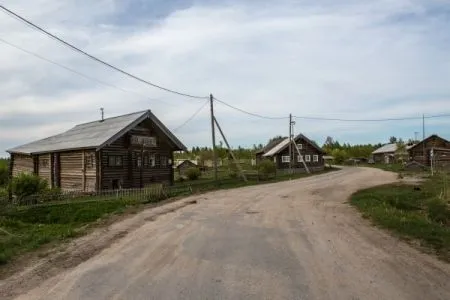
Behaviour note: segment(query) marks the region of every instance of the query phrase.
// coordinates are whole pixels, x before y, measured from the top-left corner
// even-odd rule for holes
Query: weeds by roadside
[[[437,255],[444,260],[450,261],[450,202],[446,192],[447,180],[444,176],[436,176],[429,179],[419,186],[397,184],[393,184],[376,187],[360,191],[354,194],[351,198],[351,203],[358,208],[362,212],[364,217],[371,219],[376,225],[390,230],[402,237],[415,239],[419,240],[422,246],[432,248]]]

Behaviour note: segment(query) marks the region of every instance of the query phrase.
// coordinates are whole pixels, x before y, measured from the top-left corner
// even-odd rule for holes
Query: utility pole
[[[289,173],[292,174],[292,114],[289,114]]]
[[[423,164],[426,165],[427,163],[425,155],[425,142],[424,144],[425,136],[425,117],[423,113],[422,123],[424,124],[422,124],[423,136],[422,142],[423,158]]]
[[[213,158],[214,176],[215,181],[219,180],[218,179],[217,156],[216,150],[215,135],[215,128],[214,119],[215,119],[214,115],[213,100],[214,98],[212,94],[210,94],[210,103],[211,121],[212,141]]]

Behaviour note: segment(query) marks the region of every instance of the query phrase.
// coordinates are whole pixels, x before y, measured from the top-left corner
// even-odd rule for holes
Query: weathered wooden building
[[[288,138],[282,140],[262,155],[263,159],[272,159],[276,165],[277,169],[288,169],[291,167],[297,170],[304,170],[304,166],[302,158],[310,171],[319,171],[324,169],[325,162],[323,158],[326,152],[301,133],[293,139],[300,151],[301,157],[298,152]],[[289,144],[291,144],[291,156],[289,153]]]
[[[419,143],[408,149],[410,160],[414,161],[426,166],[430,166],[431,162],[431,156],[437,164],[448,166],[450,165],[450,142],[447,140],[435,134],[425,139]]]
[[[129,188],[140,188],[152,183],[173,184],[173,151],[187,151],[185,147],[151,111],[148,110],[78,125],[63,133],[7,150],[11,156],[11,175],[15,176],[21,173],[34,173],[47,180],[50,186],[59,187],[64,190],[93,191],[108,189]]]
[[[180,176],[185,175],[187,170],[191,169],[192,168],[199,168],[196,162],[186,159],[187,160],[180,161],[175,167],[175,168]]]

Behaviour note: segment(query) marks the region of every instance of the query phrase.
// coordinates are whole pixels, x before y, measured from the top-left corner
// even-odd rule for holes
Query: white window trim
[[[298,149],[301,150],[303,149],[303,144],[299,143],[300,144],[297,144]]]
[[[311,155],[305,155],[305,161],[307,162],[311,162]]]
[[[303,162],[303,156],[299,155],[297,157],[297,162]]]
[[[319,160],[319,156],[317,155],[313,155],[313,162],[318,162]]]
[[[290,157],[287,155],[285,155],[281,157],[282,161],[282,163],[289,163],[290,161]]]

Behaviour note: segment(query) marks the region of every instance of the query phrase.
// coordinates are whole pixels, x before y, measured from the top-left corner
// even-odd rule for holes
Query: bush
[[[260,162],[258,166],[258,171],[260,175],[262,175],[263,178],[269,178],[267,177],[271,174],[275,174],[276,172],[276,166],[274,162],[270,160],[264,160]]]
[[[48,187],[47,181],[35,175],[27,174],[23,173],[13,178],[11,182],[11,187],[13,194],[17,196],[19,200],[27,196],[44,192]]]
[[[428,217],[432,220],[436,222],[446,224],[450,224],[450,210],[448,207],[447,203],[439,199],[435,198],[435,199],[430,200],[427,205],[428,207],[427,206]]]
[[[63,200],[63,195],[60,188],[54,188],[50,189],[46,189],[39,192],[39,197],[40,201],[44,202],[57,201]]]
[[[7,166],[5,165],[0,165],[0,187],[2,186],[6,186],[8,184],[9,178],[9,171]]]
[[[186,175],[189,180],[197,180],[201,175],[201,171],[197,168],[191,168],[186,171]]]

